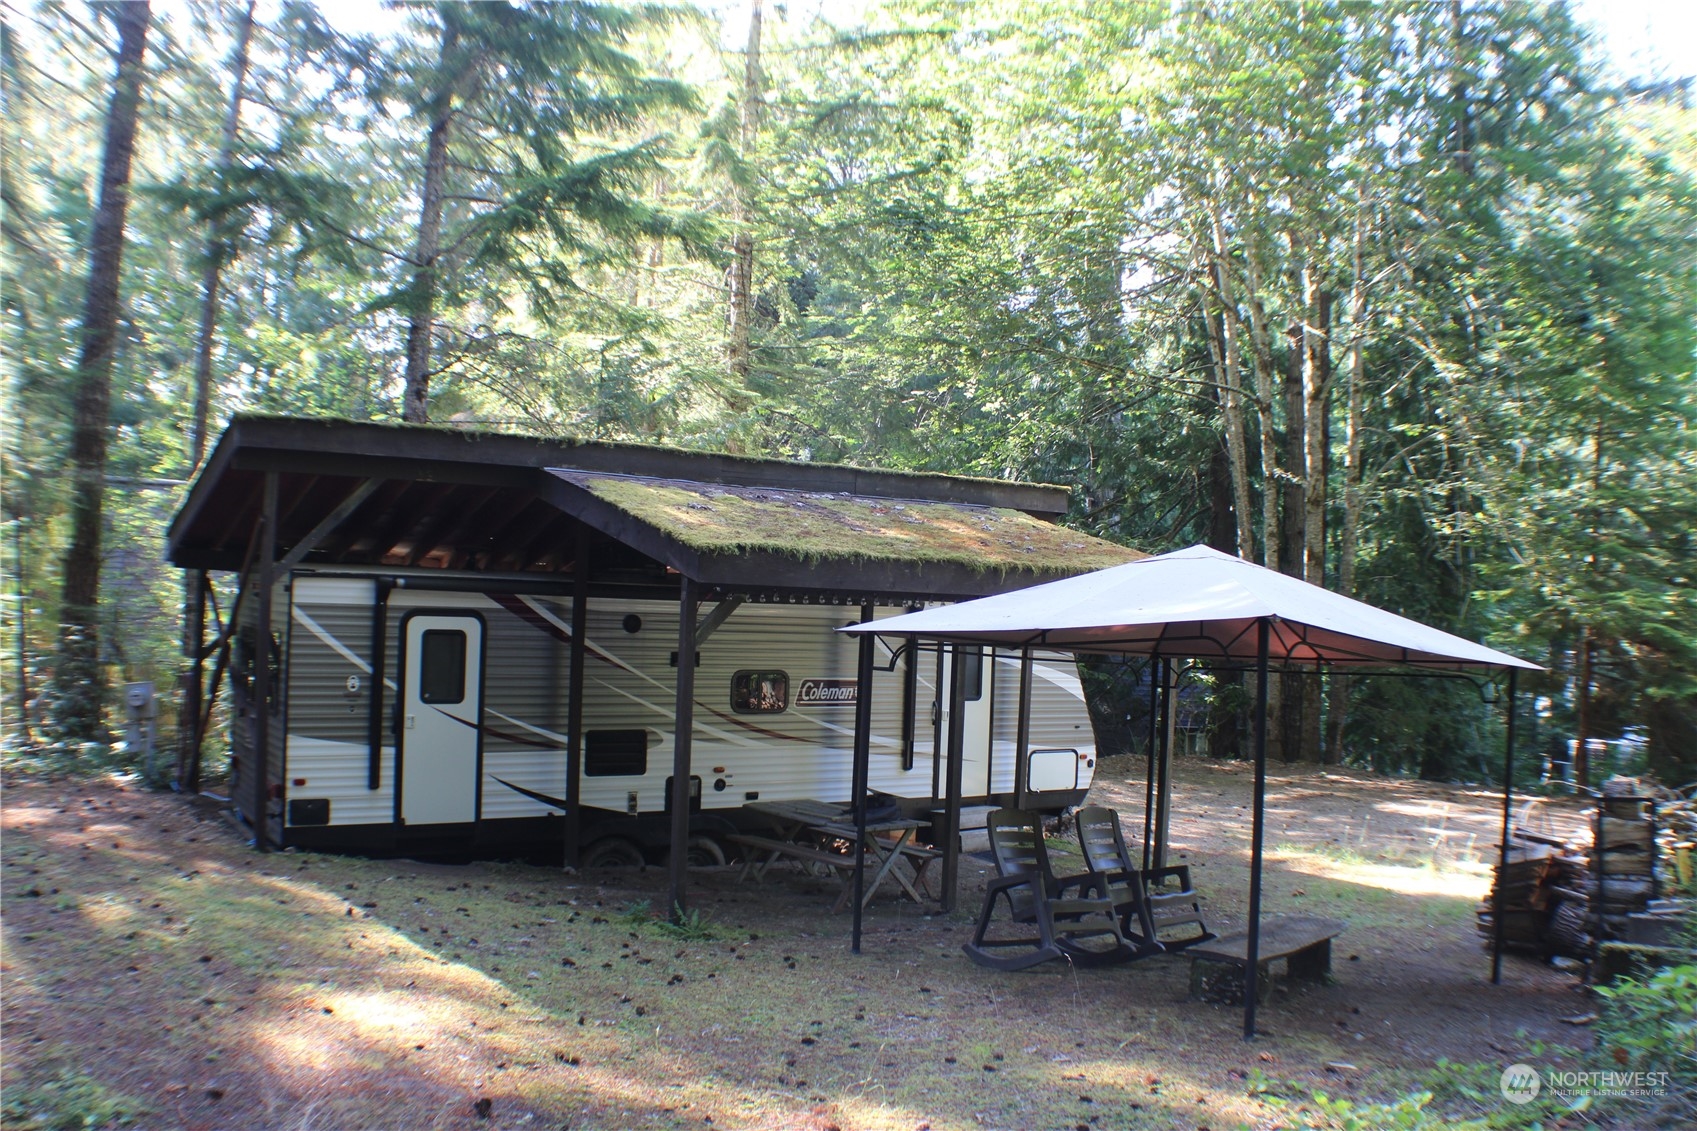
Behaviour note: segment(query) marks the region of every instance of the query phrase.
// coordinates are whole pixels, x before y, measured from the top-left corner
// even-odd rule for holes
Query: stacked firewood
[[[1499,867],[1505,948],[1545,958],[1562,957],[1590,960],[1600,939],[1628,939],[1631,916],[1643,912],[1656,894],[1653,805],[1637,794],[1638,783],[1632,779],[1611,779],[1604,787],[1597,808],[1588,814],[1588,835],[1566,841],[1518,827],[1511,832],[1506,868]],[[1488,942],[1495,938],[1496,893],[1478,909],[1478,928]]]

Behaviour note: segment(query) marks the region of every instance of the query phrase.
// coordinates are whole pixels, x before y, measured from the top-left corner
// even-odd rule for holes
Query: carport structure
[[[582,442],[454,428],[239,414],[223,434],[167,534],[166,557],[193,577],[185,618],[184,724],[178,778],[183,789],[199,789],[201,743],[239,620],[275,626],[274,603],[293,574],[355,570],[382,583],[494,593],[553,593],[572,596],[572,653],[567,734],[566,838],[575,849],[582,750],[583,615],[588,603],[612,596],[678,601],[679,611],[672,788],[672,911],[681,913],[685,900],[695,662],[699,642],[743,602],[800,602],[854,607],[869,621],[878,606],[910,607],[1001,592],[1129,560],[1138,553],[1057,525],[1069,502],[1065,487],[751,458],[644,445]],[[265,753],[237,800],[262,851],[268,847],[269,772],[284,737],[273,716],[279,693],[270,663],[252,664],[252,750]],[[374,766],[389,723],[379,666],[370,682],[369,731]],[[240,584],[233,608],[218,609],[209,572],[235,572]],[[856,750],[867,748],[866,717],[857,711]]]
[[[1254,666],[1257,686],[1253,748],[1255,770],[1244,1032],[1247,1040],[1255,1035],[1262,883],[1268,675],[1272,663],[1294,672],[1315,673],[1329,667],[1450,673],[1472,670],[1507,672],[1507,718],[1501,859],[1506,860],[1513,768],[1515,683],[1518,670],[1542,670],[1531,663],[1200,545],[1063,580],[844,629],[851,632],[1025,649],[1042,648],[1091,653],[1193,659]],[[1498,910],[1492,979],[1500,979],[1502,914]]]

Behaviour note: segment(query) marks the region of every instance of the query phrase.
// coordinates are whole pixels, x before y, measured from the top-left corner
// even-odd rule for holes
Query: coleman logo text
[[[795,703],[799,707],[852,706],[857,703],[858,681],[854,679],[804,679],[800,684]]]

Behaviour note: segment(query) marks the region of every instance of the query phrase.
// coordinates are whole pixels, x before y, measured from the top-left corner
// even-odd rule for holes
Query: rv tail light
[[[296,778],[291,780],[294,787],[301,787],[308,784],[308,779],[302,778]]]

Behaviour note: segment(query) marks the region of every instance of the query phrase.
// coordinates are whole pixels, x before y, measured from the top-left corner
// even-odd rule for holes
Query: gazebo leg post
[[[857,850],[854,874],[853,913],[851,953],[861,954],[867,830],[867,795],[869,787],[869,758],[872,696],[874,677],[874,636],[870,633],[861,635],[859,640],[852,778],[852,789],[857,838]],[[875,607],[867,603],[861,607],[861,623],[869,623],[874,619]]]
[[[1503,888],[1506,875],[1511,827],[1512,783],[1516,721],[1517,669],[1510,668],[1509,672],[1506,699],[1506,730],[1502,822],[1498,869],[1493,894],[1493,915],[1494,925],[1492,955],[1492,984],[1500,984],[1503,948],[1505,935]]]
[[[964,686],[960,671],[961,653],[958,645],[952,647],[948,682],[949,708],[948,719],[943,877],[941,908],[945,913],[955,910],[958,893],[958,871],[961,827],[960,820],[962,789],[964,738],[963,714],[965,709]]]
[[[1151,681],[1150,701],[1149,705],[1150,721],[1147,747],[1144,827],[1142,842],[1142,868],[1146,873],[1152,866],[1151,843],[1153,832],[1153,815],[1155,799],[1156,749],[1159,724],[1159,687],[1162,662],[1158,655],[1150,658],[1149,674]]]
[[[1170,763],[1172,754],[1173,698],[1176,681],[1176,663],[1170,659],[1163,662],[1161,667],[1158,757],[1156,780],[1155,828],[1152,867],[1156,869],[1166,868],[1168,861],[1168,844],[1170,829],[1171,782]]]
[[[1032,684],[1032,650],[1029,644],[1021,649],[1015,745],[1014,782],[1014,808],[1024,810],[1027,801],[1029,766],[1028,751],[1030,744],[1031,700]]]
[[[1262,881],[1264,817],[1266,774],[1266,744],[1270,621],[1264,617],[1257,621],[1257,693],[1254,741],[1255,771],[1252,826],[1251,866],[1248,935],[1246,952],[1244,1040],[1251,1040],[1255,1035],[1255,1022],[1259,988],[1259,946]]]

